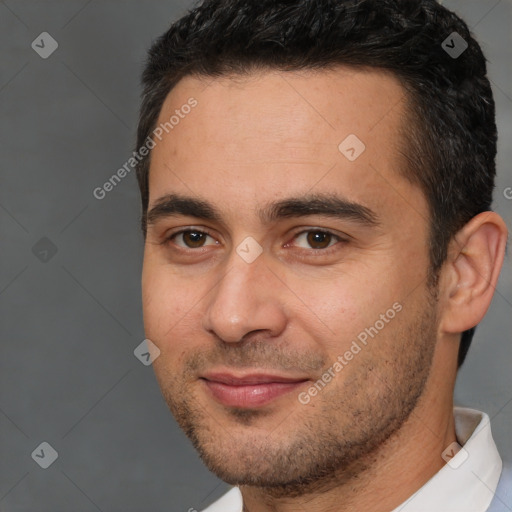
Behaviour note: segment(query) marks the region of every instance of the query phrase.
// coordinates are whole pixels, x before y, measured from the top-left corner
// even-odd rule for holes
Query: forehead
[[[399,170],[404,163],[401,153],[402,138],[399,131],[403,125],[406,101],[405,91],[398,80],[390,73],[373,69],[358,70],[342,67],[330,70],[294,72],[260,71],[244,76],[214,78],[184,77],[167,97],[159,115],[158,125],[168,124],[152,152],[149,182],[150,205],[164,193],[184,193],[219,203],[234,212],[237,208],[310,192],[341,192],[347,199],[361,202],[382,203],[412,194],[422,203],[422,194],[399,174]]]

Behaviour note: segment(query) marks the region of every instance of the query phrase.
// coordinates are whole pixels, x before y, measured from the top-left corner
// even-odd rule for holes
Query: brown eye
[[[216,242],[211,236],[204,232],[197,230],[182,230],[182,231],[175,233],[167,239],[180,247],[191,249],[200,248],[206,245],[214,245]],[[214,240],[214,244],[206,244],[207,238],[211,238]]]
[[[320,231],[310,231],[307,235],[307,241],[310,246],[314,249],[322,249],[327,248],[330,244],[332,240],[332,234]]]
[[[193,231],[183,232],[183,240],[188,247],[193,248],[201,247],[204,243],[205,239],[207,235],[203,233]]]

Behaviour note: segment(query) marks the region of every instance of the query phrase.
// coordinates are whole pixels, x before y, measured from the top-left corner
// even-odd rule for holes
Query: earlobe
[[[493,296],[503,262],[508,233],[507,228],[502,218],[494,212],[489,211],[480,213],[469,221],[456,235],[450,243],[445,271],[445,295],[441,326],[442,330],[447,333],[460,333],[477,325],[482,319],[487,311]]]

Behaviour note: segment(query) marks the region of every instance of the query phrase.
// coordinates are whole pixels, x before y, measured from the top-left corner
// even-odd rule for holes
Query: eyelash
[[[299,248],[300,249],[323,255],[330,254],[331,250],[336,250],[336,246],[340,243],[347,243],[348,240],[330,231],[321,228],[309,229],[298,232],[293,236],[293,240],[306,233],[320,233],[329,235],[337,242],[323,249],[317,249],[309,248],[311,249]],[[161,243],[161,245],[166,245],[173,243],[173,239],[181,234],[193,232],[198,234],[210,236],[211,238],[215,238],[209,232],[202,229],[195,229],[187,228],[173,233],[166,237]],[[205,248],[204,247],[194,248],[185,248],[178,246],[177,250],[188,251],[198,251]]]

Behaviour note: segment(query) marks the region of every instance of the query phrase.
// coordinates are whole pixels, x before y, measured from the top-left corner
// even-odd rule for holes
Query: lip
[[[310,379],[302,377],[291,377],[259,373],[254,373],[241,375],[237,375],[221,372],[223,373],[209,373],[200,377],[205,384],[213,398],[224,406],[244,408],[253,408],[260,407],[267,404],[281,396],[295,390]]]

